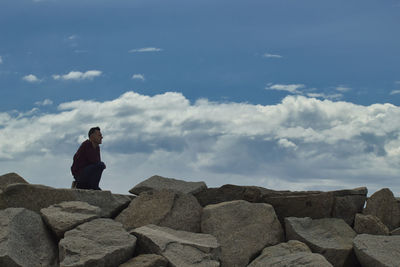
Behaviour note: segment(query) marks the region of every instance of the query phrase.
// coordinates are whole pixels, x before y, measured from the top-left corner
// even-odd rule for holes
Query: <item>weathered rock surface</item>
[[[109,191],[86,190],[68,189],[56,189],[48,186],[27,184],[13,184],[6,187],[6,188],[0,195],[0,209],[4,209],[10,207],[21,207],[29,209],[39,213],[42,208],[46,208],[54,204],[57,204],[66,201],[81,201],[86,202],[101,209],[101,217],[112,217],[116,215],[130,203],[131,199],[127,195],[124,199],[119,194],[117,198]]]
[[[283,241],[283,230],[272,206],[264,203],[251,203],[241,200],[227,202],[206,206],[203,210],[201,228],[203,233],[207,233],[215,236],[221,245],[221,266],[226,267],[245,266],[265,247],[277,244]]]
[[[220,266],[219,262],[220,246],[215,237],[207,234],[193,233],[182,231],[177,231],[166,227],[162,227],[154,225],[149,225],[134,229],[131,233],[135,235],[138,239],[138,247],[146,253],[153,253],[164,256],[169,262],[169,266],[174,267],[187,267],[191,266],[196,267],[212,267]]]
[[[371,195],[371,196],[367,201],[366,206],[363,212],[364,214],[368,214],[373,215],[377,217],[391,230],[392,230],[400,226],[400,208],[398,204],[396,199],[391,191],[387,188],[384,188]]]
[[[354,229],[358,234],[362,234],[381,235],[389,235],[389,229],[381,222],[379,218],[373,215],[365,215],[357,213],[355,218]]]
[[[322,267],[333,267],[321,254],[312,253],[310,249],[303,243],[299,241],[295,240],[291,240],[286,243],[281,243],[277,245],[268,247],[264,249],[259,257],[258,257],[250,264],[246,267],[256,267],[289,266],[293,266]]]
[[[42,220],[40,215],[32,211],[21,208],[11,208],[4,210],[0,210],[0,266],[21,266],[26,267],[53,266],[57,266],[58,255],[57,254],[56,245]]]
[[[68,202],[64,202],[50,206],[50,207],[41,209],[40,212],[43,218],[46,223],[52,230],[56,234],[58,238],[62,238],[65,232],[71,230],[77,226],[81,224],[100,217],[101,212],[100,208],[91,205],[85,202],[77,201],[72,201]]]
[[[75,267],[79,266],[92,267],[114,267],[126,262],[133,257],[136,243],[136,238],[128,233],[121,224],[110,219],[96,219],[78,226],[78,227],[65,233],[63,238],[59,243],[60,267]]]
[[[345,190],[333,191],[334,196],[335,196],[334,200],[334,204],[332,212],[332,217],[344,219],[343,220],[351,226],[354,224],[355,214],[362,212],[367,196],[368,191],[366,187],[361,187],[350,190]]]
[[[142,254],[134,258],[123,264],[119,265],[119,267],[167,267],[168,265],[168,260],[165,258],[159,255],[155,254]]]
[[[6,173],[8,174],[1,175],[0,178],[0,190],[4,190],[8,185],[18,183],[23,183],[28,184],[28,182],[23,178],[16,173]]]
[[[187,194],[193,194],[201,192],[207,188],[206,184],[203,182],[189,182],[181,180],[170,178],[166,178],[161,176],[155,175],[140,183],[134,187],[128,192],[138,195],[143,192],[151,190],[164,190],[162,189],[172,190],[180,192]]]
[[[175,191],[167,190],[162,190],[160,191],[152,191],[144,192],[132,201],[129,206],[118,215],[114,220],[121,222],[126,229],[129,230],[150,224],[168,227],[176,230],[180,230],[192,232],[200,232],[200,224],[202,208],[195,197],[190,194],[186,194]]]
[[[322,254],[333,266],[345,266],[352,263],[348,263],[353,260],[352,258],[353,240],[356,234],[350,226],[341,219],[333,218],[328,218],[312,220],[311,218],[298,218],[290,217],[285,219],[285,224],[287,240],[298,240],[308,245],[313,252]]]
[[[357,236],[354,240],[354,250],[357,257],[359,261],[363,267],[398,267],[400,262],[400,236],[380,236],[374,235],[362,234]]]

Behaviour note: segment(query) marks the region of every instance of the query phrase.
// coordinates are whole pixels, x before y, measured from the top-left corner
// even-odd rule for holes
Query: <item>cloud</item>
[[[49,106],[53,104],[53,101],[49,99],[44,99],[43,101],[39,101],[35,102],[35,105],[40,106]]]
[[[69,187],[72,179],[69,169],[72,162],[72,157],[81,142],[86,139],[88,129],[93,126],[100,126],[103,133],[102,158],[107,164],[100,187],[125,194],[130,187],[155,174],[191,181],[204,181],[211,187],[220,186],[226,183],[262,186],[273,189],[304,190],[328,190],[366,186],[371,193],[383,187],[390,187],[396,195],[400,194],[400,182],[397,175],[400,165],[400,107],[389,104],[376,104],[364,106],[342,101],[338,102],[291,95],[274,105],[256,105],[245,103],[220,103],[202,99],[192,102],[180,93],[170,92],[152,96],[143,95],[133,92],[127,92],[118,98],[103,102],[83,100],[62,103],[54,113],[41,113],[40,109],[27,112],[0,112],[0,168],[4,173],[14,171],[25,177],[32,183],[39,183],[57,187]]]
[[[2,56],[0,56],[0,64],[4,63],[3,62]]]
[[[268,58],[282,58],[282,56],[277,54],[274,54],[267,53],[263,54],[263,57]]]
[[[392,90],[390,93],[390,95],[393,95],[400,94],[400,90]]]
[[[67,74],[63,75],[59,75],[57,74],[53,75],[53,79],[58,80],[91,80],[102,75],[102,71],[96,70],[90,70],[85,72],[76,71],[72,71]]]
[[[141,81],[145,81],[145,78],[143,74],[133,74],[132,77],[132,79],[141,80]]]
[[[333,94],[317,93],[307,93],[305,94],[309,97],[315,98],[319,98],[333,100],[338,100],[344,97],[343,96],[342,94]]]
[[[133,49],[129,50],[129,53],[136,53],[153,52],[158,52],[163,51],[163,49],[154,47],[144,47],[146,48]]]
[[[336,90],[340,92],[347,92],[351,90],[351,88],[344,86],[340,86],[336,87]]]
[[[27,82],[33,83],[37,83],[42,81],[35,76],[36,75],[30,74],[25,76],[22,79]]]
[[[297,94],[302,93],[299,89],[301,89],[305,87],[305,85],[301,84],[287,84],[289,85],[281,84],[268,84],[268,86],[264,89],[268,90],[285,91],[289,92],[293,94]]]

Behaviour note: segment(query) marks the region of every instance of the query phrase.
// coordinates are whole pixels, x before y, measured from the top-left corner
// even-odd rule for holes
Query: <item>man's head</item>
[[[103,138],[99,127],[94,127],[89,130],[88,135],[89,139],[93,144],[98,145],[102,143],[102,138]]]

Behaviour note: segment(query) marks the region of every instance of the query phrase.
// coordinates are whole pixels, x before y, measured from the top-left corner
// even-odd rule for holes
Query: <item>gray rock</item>
[[[365,204],[366,199],[366,195],[360,195],[350,194],[352,195],[342,196],[336,196],[335,199],[333,209],[332,217],[339,218],[343,219],[346,223],[352,226],[354,222],[355,216],[357,213],[361,213]]]
[[[74,189],[56,189],[48,186],[27,184],[13,184],[8,186],[0,195],[0,209],[4,209],[10,207],[21,207],[29,209],[39,213],[42,208],[46,208],[52,205],[67,201],[81,201],[86,202],[101,209],[101,217],[112,217],[116,215],[130,203],[131,199],[128,197],[123,198],[119,195],[117,198],[109,191],[86,190]]]
[[[138,247],[146,253],[153,253],[164,256],[169,262],[168,266],[175,267],[215,267],[220,266],[218,261],[220,253],[220,246],[215,237],[211,235],[181,231],[177,231],[166,227],[162,227],[154,225],[149,225],[134,229],[131,233],[135,235],[138,239]]]
[[[200,224],[202,208],[195,197],[190,194],[185,194],[180,192],[168,190],[163,190],[159,191],[152,191],[144,192],[132,201],[129,206],[118,215],[115,220],[122,223],[127,230],[131,230],[149,224],[153,224],[171,228],[176,230],[180,230],[192,232],[200,232]]]
[[[15,173],[6,173],[8,174],[1,175],[0,178],[0,190],[4,190],[8,185],[18,183],[23,183],[28,184],[28,182],[23,178],[17,174]]]
[[[167,267],[168,265],[168,260],[165,258],[159,255],[155,254],[141,254],[134,258],[123,264],[119,265],[119,267]]]
[[[331,267],[332,265],[320,254],[312,253],[310,249],[303,243],[299,241],[295,240],[291,240],[286,243],[282,243],[277,245],[268,247],[264,249],[259,257],[258,257],[249,265],[246,267],[254,267],[291,266],[324,267]]]
[[[189,182],[181,180],[154,175],[142,182],[137,185],[130,190],[129,191],[130,193],[138,195],[143,192],[151,190],[164,190],[162,189],[172,190],[180,192],[187,194],[193,194],[198,193],[208,188],[204,182]]]
[[[333,218],[328,218],[312,220],[311,218],[298,218],[290,217],[285,219],[286,236],[288,240],[298,240],[308,245],[313,252],[322,254],[333,266],[344,266],[353,260],[352,250],[353,246],[353,240],[356,235],[352,228],[341,219]]]
[[[227,202],[206,206],[203,211],[201,227],[203,233],[207,233],[215,236],[221,245],[221,266],[225,267],[246,266],[252,258],[262,251],[261,250],[267,246],[278,244],[283,240],[283,230],[272,206],[264,203],[251,203],[241,200]]]
[[[381,235],[389,235],[389,229],[381,222],[379,218],[373,215],[365,215],[357,213],[355,218],[354,229],[358,234],[362,234]]]
[[[110,219],[99,218],[80,225],[74,229],[66,232],[63,239],[59,243],[60,267],[76,267],[80,266],[91,267],[114,267],[127,261],[133,257],[136,243],[136,238],[128,233],[121,224]]]
[[[5,210],[0,210],[0,266],[21,266],[26,267],[53,266],[57,266],[58,257],[55,243],[42,220],[40,215],[32,211],[21,208],[10,208]]]
[[[391,191],[387,188],[384,188],[371,195],[367,200],[366,206],[362,214],[368,214],[373,215],[377,217],[391,230],[392,230],[400,226],[400,209],[396,199]]]
[[[58,238],[62,238],[65,232],[70,230],[81,224],[100,217],[101,212],[100,208],[91,205],[85,202],[77,201],[71,201],[69,202],[64,202],[50,206],[50,207],[41,209],[41,214],[43,218],[46,223],[52,230],[56,234]]]
[[[374,235],[362,234],[357,236],[354,240],[354,250],[357,257],[359,261],[363,267],[398,267],[400,262],[400,236],[380,236]]]
[[[398,228],[397,228],[391,231],[390,234],[391,235],[400,235],[400,227]]]

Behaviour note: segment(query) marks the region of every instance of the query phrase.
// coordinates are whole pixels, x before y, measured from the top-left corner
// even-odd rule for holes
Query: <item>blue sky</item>
[[[103,155],[110,162],[118,158],[105,174],[103,187],[119,192],[154,174],[186,179],[205,180],[211,187],[229,183],[257,185],[271,188],[299,190],[314,189],[323,190],[368,185],[372,191],[384,186],[400,192],[398,177],[400,139],[397,126],[400,100],[400,33],[400,0],[370,1],[273,0],[239,1],[185,1],[25,0],[1,0],[0,5],[0,134],[0,168],[5,172],[14,171],[30,178],[31,182],[63,187],[70,183],[69,168],[72,155],[91,125],[100,125],[104,133]],[[36,167],[36,162],[48,162],[46,170]]]

